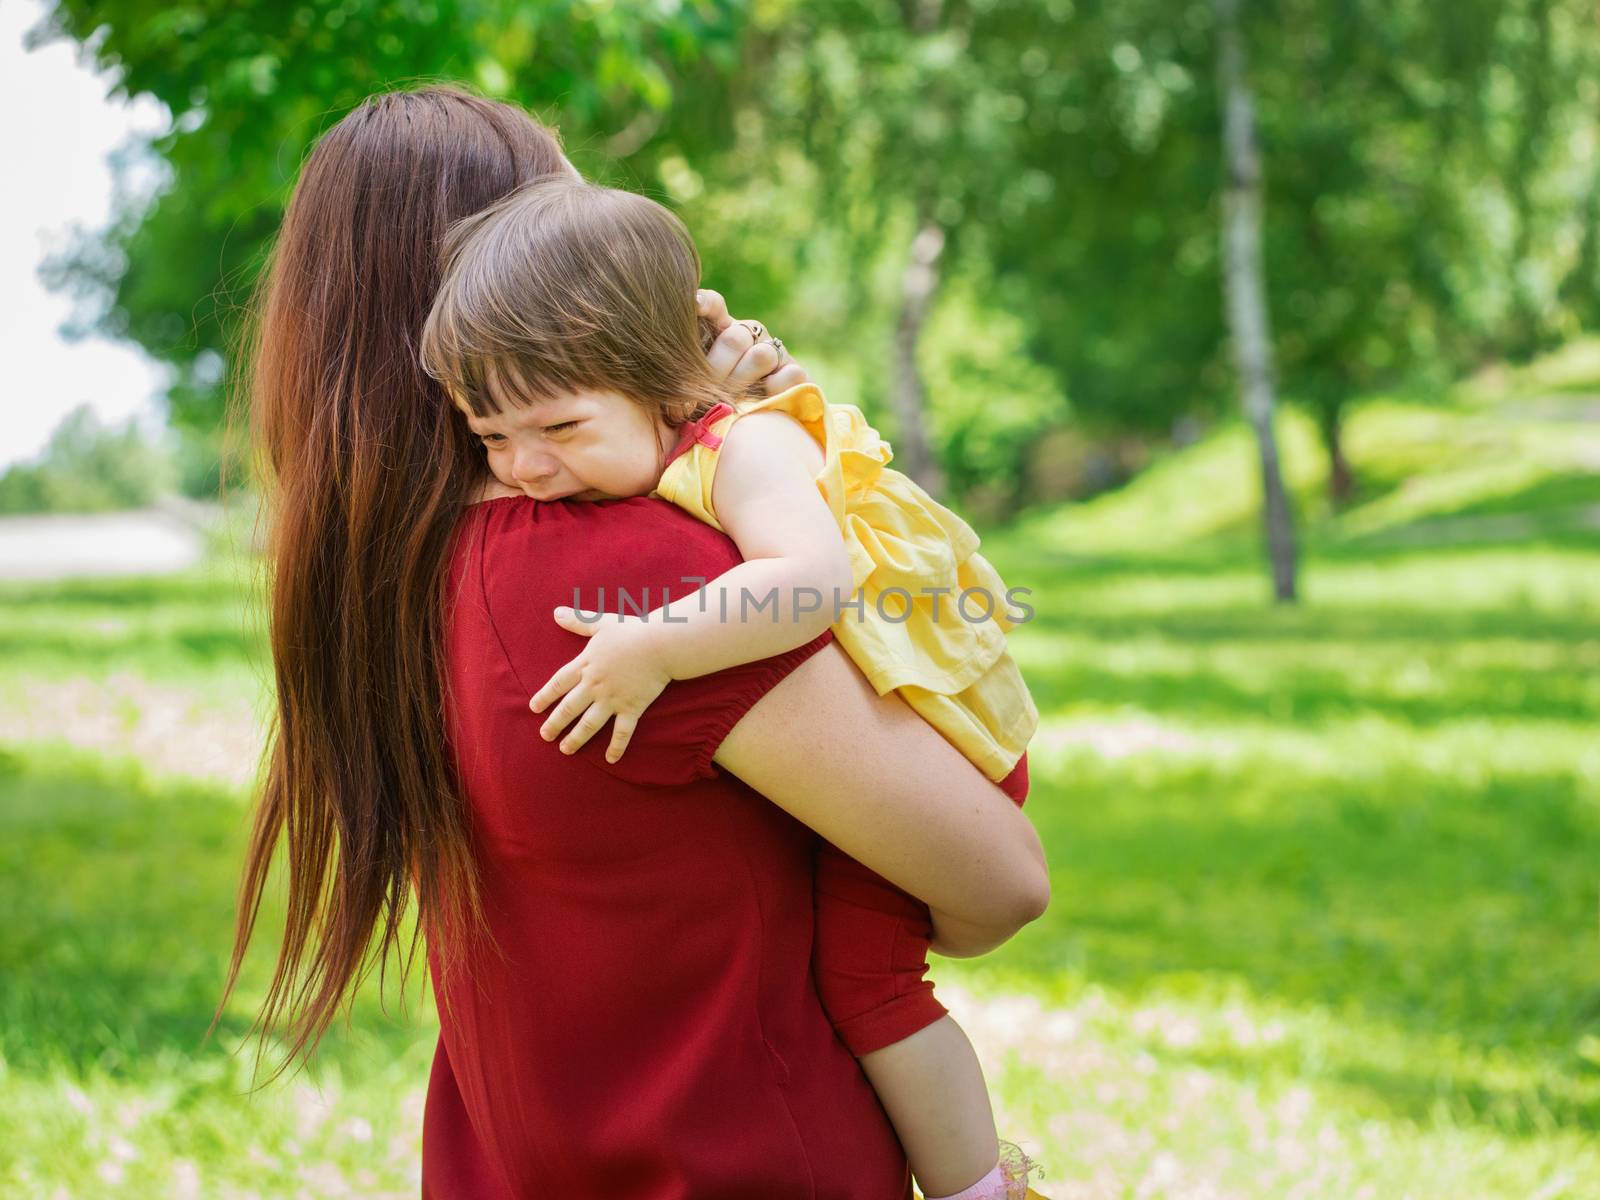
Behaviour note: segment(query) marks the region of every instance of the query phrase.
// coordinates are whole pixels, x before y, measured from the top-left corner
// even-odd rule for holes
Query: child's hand
[[[615,724],[605,760],[613,763],[622,758],[640,716],[671,680],[656,656],[654,631],[643,618],[608,614],[579,614],[569,606],[554,609],[555,621],[564,628],[590,639],[582,653],[559,669],[529,701],[534,714],[557,704],[539,731],[544,740],[553,740],[579,713],[583,716],[560,743],[561,752],[572,755],[614,716]]]

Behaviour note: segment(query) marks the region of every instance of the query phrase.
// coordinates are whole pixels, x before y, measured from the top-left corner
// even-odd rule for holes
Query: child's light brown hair
[[[421,337],[421,362],[455,399],[480,417],[498,411],[508,396],[523,404],[583,389],[605,389],[620,393],[676,426],[733,397],[729,387],[713,375],[706,358],[707,333],[695,309],[701,261],[686,228],[674,214],[644,196],[599,186],[572,176],[534,182],[452,227],[442,249],[442,281]]]

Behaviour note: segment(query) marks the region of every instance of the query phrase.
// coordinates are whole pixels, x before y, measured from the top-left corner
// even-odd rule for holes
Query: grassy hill
[[[1580,342],[1520,370],[1494,369],[1436,398],[1373,397],[1353,407],[1344,439],[1360,485],[1355,503],[1336,515],[1328,510],[1328,462],[1310,420],[1292,408],[1284,409],[1277,424],[1285,475],[1312,551],[1456,542],[1519,541],[1539,535],[1600,532],[1600,340]],[[1012,539],[1046,550],[1084,555],[1185,556],[1198,550],[1208,562],[1224,547],[1246,551],[1256,545],[1260,493],[1253,436],[1240,421],[1226,425],[1198,444],[1154,464],[1126,486],[1087,503],[1061,506],[1026,517],[1011,530]]]

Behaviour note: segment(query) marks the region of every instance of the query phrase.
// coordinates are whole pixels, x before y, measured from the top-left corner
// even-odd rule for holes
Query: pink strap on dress
[[[681,429],[678,442],[663,464],[663,470],[696,443],[703,444],[713,449],[720,448],[723,438],[712,432],[709,427],[724,417],[738,411],[728,402],[718,402],[702,416],[685,424]]]

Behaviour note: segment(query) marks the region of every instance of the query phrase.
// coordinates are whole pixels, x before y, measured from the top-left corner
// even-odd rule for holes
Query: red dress
[[[717,577],[740,561],[729,539],[660,500],[554,504],[509,497],[476,505],[462,519],[447,595],[447,726],[472,814],[489,939],[429,950],[442,1028],[424,1121],[423,1195],[441,1200],[584,1200],[904,1200],[911,1193],[905,1158],[877,1099],[821,1010],[812,974],[814,834],[710,762],[723,736],[768,689],[829,639],[828,634],[786,655],[669,686],[646,712],[621,762],[604,763],[605,735],[568,757],[541,738],[527,698],[583,645],[550,618],[557,604],[616,610],[619,586],[647,610],[695,591],[681,576]],[[442,970],[450,953],[460,954],[459,969]]]

